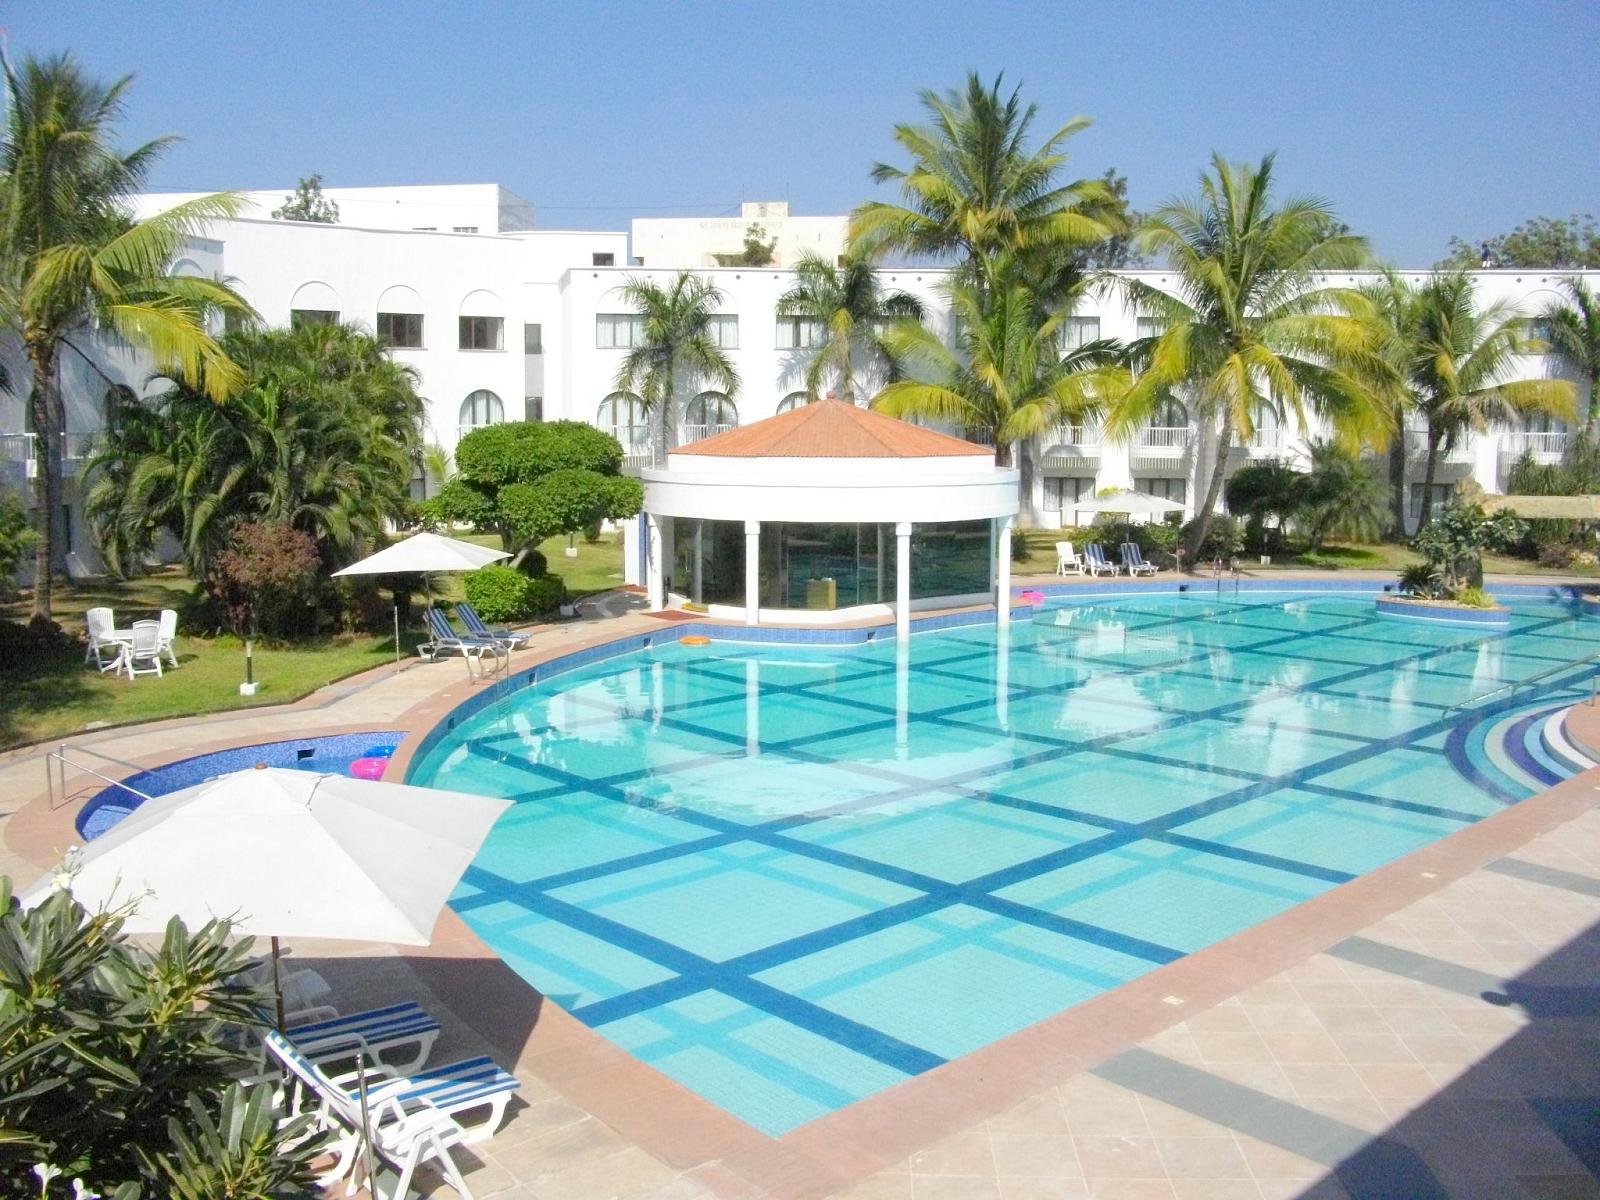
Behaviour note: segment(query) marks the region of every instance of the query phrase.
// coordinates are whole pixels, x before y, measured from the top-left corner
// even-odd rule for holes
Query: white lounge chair
[[[1085,548],[1085,566],[1091,575],[1097,577],[1103,573],[1114,576],[1118,574],[1118,567],[1106,559],[1102,547],[1097,543],[1088,543]]]
[[[1055,545],[1057,556],[1056,575],[1065,575],[1069,573],[1069,569],[1079,575],[1084,575],[1084,561],[1082,556],[1076,553],[1074,545],[1071,541],[1057,541]]]
[[[120,668],[124,642],[115,636],[113,608],[105,607],[95,607],[87,610],[85,616],[87,635],[87,646],[84,660],[86,665],[92,661],[102,673]]]
[[[130,680],[142,674],[162,675],[159,629],[158,621],[145,620],[134,622],[131,628],[132,637],[123,650],[122,665]]]
[[[159,652],[165,656],[175,670],[179,665],[175,655],[174,642],[177,630],[177,612],[171,609],[164,609],[160,611],[158,622],[158,642]]]
[[[1122,565],[1130,576],[1136,576],[1140,574],[1155,575],[1157,567],[1143,559],[1141,547],[1136,542],[1124,542],[1120,548]]]
[[[378,1079],[368,1085],[366,1129],[374,1157],[399,1172],[394,1188],[384,1196],[375,1180],[366,1180],[376,1200],[406,1200],[417,1165],[434,1159],[463,1200],[473,1199],[449,1150],[465,1141],[465,1131],[444,1108],[420,1106],[409,1112],[395,1099],[396,1082]],[[352,1094],[329,1077],[281,1033],[273,1029],[264,1036],[268,1052],[282,1066],[286,1078],[285,1105],[289,1110],[313,1109],[319,1125],[334,1135],[333,1164],[318,1180],[325,1187],[346,1176],[352,1176],[349,1191],[354,1191],[356,1175],[365,1173],[362,1157],[362,1107],[359,1092]]]

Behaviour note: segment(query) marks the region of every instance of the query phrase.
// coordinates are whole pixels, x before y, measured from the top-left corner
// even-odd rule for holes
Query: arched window
[[[776,412],[782,414],[803,406],[809,401],[806,392],[798,391],[787,395],[779,402]]]
[[[484,389],[478,389],[469,394],[461,404],[458,422],[458,435],[464,435],[474,429],[504,422],[504,411],[501,399],[494,392]]]
[[[339,323],[341,318],[341,304],[336,292],[327,284],[320,281],[312,281],[301,285],[294,293],[290,302],[290,328],[299,328],[309,325],[334,325]]]
[[[639,397],[631,393],[618,391],[609,395],[600,403],[595,423],[599,428],[615,437],[621,445],[625,456],[634,457],[648,453],[650,437],[645,408]]]
[[[1174,396],[1166,395],[1159,401],[1150,418],[1148,425],[1152,428],[1187,428],[1189,417],[1186,406]]]
[[[687,443],[730,430],[738,425],[738,416],[736,407],[729,397],[720,392],[709,391],[698,394],[687,405],[683,430],[683,440]]]

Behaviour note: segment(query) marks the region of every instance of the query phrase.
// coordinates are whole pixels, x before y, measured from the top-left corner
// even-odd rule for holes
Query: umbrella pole
[[[397,670],[399,669],[401,660],[400,641],[400,626],[398,612],[398,603],[396,603],[393,610],[394,628],[395,663]]]
[[[281,1033],[284,1029],[285,1021],[284,1001],[280,970],[280,944],[277,936],[272,936],[271,941],[273,981],[275,1000],[276,1027]]]

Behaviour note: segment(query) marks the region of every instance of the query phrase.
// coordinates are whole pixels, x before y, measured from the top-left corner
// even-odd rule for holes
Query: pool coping
[[[1294,965],[1596,806],[1599,767],[1567,780],[1235,935],[774,1139],[768,1137],[629,1054],[513,976],[538,1018],[513,1052],[516,1070],[544,1081],[635,1145],[723,1196],[807,1200],[832,1194],[949,1136],[1001,1112]],[[271,739],[408,731],[393,759],[396,779],[405,779],[416,756],[451,712],[468,713],[504,695],[505,682],[463,697],[450,685],[391,720],[275,731]],[[748,627],[695,619],[629,635],[601,634],[572,646],[535,646],[514,679],[545,667],[544,677],[629,651],[640,638],[674,638],[684,631],[723,633],[733,641],[783,642],[793,628]],[[72,802],[50,809],[45,793],[24,800],[2,830],[11,848],[44,870],[60,858],[63,827],[77,841],[73,820],[82,800],[105,785],[98,781]],[[496,956],[451,909],[444,910],[429,948],[391,947],[394,954]],[[1156,593],[1195,589],[1193,581],[1029,583],[1049,597],[1067,594]],[[1373,591],[1383,580],[1312,578],[1243,580],[1241,591]],[[495,1007],[482,996],[444,988],[438,996],[465,1024],[494,1044]],[[229,737],[131,761],[127,773],[245,744],[237,732]],[[1570,710],[1566,726],[1581,746],[1600,747],[1600,711],[1580,704]],[[916,623],[972,624],[994,619],[988,607],[926,617]],[[1575,592],[1578,584],[1554,582],[1491,585],[1499,592]],[[555,665],[587,653],[592,657],[568,666]]]

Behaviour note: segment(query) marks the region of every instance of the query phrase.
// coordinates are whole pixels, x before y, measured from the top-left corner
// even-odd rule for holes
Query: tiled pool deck
[[[301,943],[295,952],[329,974],[348,1000],[413,995],[439,1010],[460,1048],[486,1048],[517,1068],[528,1104],[483,1151],[469,1180],[477,1196],[602,1197],[776,1196],[953,1197],[1600,1196],[1600,814],[1594,813],[1600,772],[1590,772],[1237,936],[777,1140],[764,1137],[646,1068],[531,992],[447,913],[427,951]],[[89,737],[100,750],[146,765],[225,745],[311,732],[428,727],[469,692],[457,672],[429,667],[311,697],[300,706]],[[44,773],[36,754],[0,756],[0,844],[0,870],[30,880],[70,838],[71,805],[53,813],[37,798]],[[655,624],[634,616],[542,634],[517,665]]]

